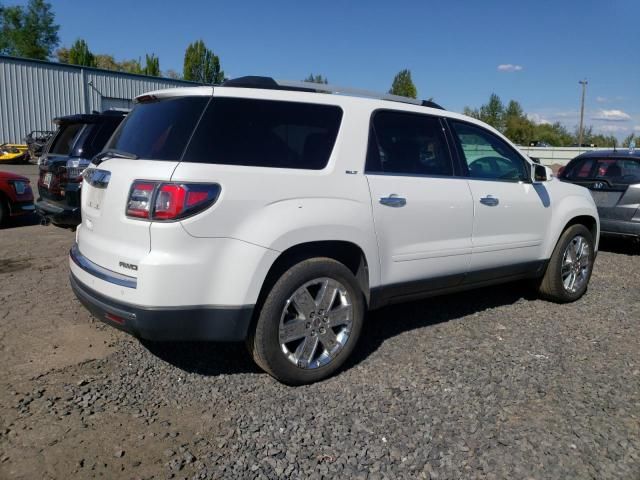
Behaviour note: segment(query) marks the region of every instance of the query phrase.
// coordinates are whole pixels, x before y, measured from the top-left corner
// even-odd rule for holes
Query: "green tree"
[[[124,73],[142,74],[143,70],[140,59],[136,60],[137,59],[131,59],[129,60],[124,60],[118,63],[119,71],[126,72]]]
[[[411,98],[417,98],[417,90],[412,80],[411,73],[409,69],[404,69],[399,72],[395,76],[393,80],[391,88],[389,91],[390,94],[408,97]]]
[[[155,56],[155,54],[147,55],[146,53],[145,58],[145,66],[143,69],[143,74],[151,76],[160,76],[161,73],[159,61],[159,58]]]
[[[504,106],[498,94],[492,93],[488,102],[480,107],[480,120],[492,126],[501,132],[504,130],[505,122],[504,116],[505,112]]]
[[[95,57],[89,48],[86,42],[82,39],[77,39],[68,51],[68,63],[74,65],[84,66],[91,67],[96,67],[97,65]]]
[[[49,3],[42,0],[29,0],[26,6],[15,6],[7,7],[0,5],[0,54],[10,55],[43,60],[47,60],[52,54],[59,42],[58,32],[59,27],[55,22],[55,16]]]
[[[311,73],[311,74],[302,81],[306,82],[322,84],[328,84],[328,80],[327,78],[322,76],[323,75],[315,75]]]
[[[198,40],[188,46],[185,52],[183,71],[183,76],[185,80],[211,84],[218,84],[224,82],[224,73],[221,69],[219,57],[215,55],[213,51],[207,48],[202,40]]]
[[[112,55],[104,54],[95,54],[96,67],[107,70],[120,71],[121,69],[119,64]]]
[[[574,142],[573,136],[559,121],[552,124],[547,123],[535,125],[534,136],[532,139],[544,142],[552,146],[571,146]]]

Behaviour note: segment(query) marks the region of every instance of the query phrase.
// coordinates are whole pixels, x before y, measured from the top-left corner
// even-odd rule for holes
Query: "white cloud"
[[[511,64],[501,64],[497,66],[497,70],[503,72],[513,72],[522,71],[523,67],[521,65]]]
[[[549,120],[545,118],[541,115],[537,113],[527,113],[527,118],[531,121],[536,124],[552,124]]]
[[[596,97],[596,102],[599,103],[605,103],[609,100],[605,97],[599,96]]]
[[[596,130],[601,132],[604,133],[619,133],[628,131],[628,127],[621,125],[615,125],[605,124],[607,125],[602,125],[595,127]]]
[[[592,116],[592,120],[613,121],[626,121],[631,119],[631,116],[625,112],[621,110],[616,109],[608,110],[601,109]]]
[[[635,125],[637,126],[634,126],[633,130],[637,132],[640,132],[640,125]]]

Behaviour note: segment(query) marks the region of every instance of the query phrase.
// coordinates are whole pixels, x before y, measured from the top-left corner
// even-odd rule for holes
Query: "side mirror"
[[[541,183],[547,181],[551,178],[551,174],[549,172],[550,169],[542,165],[538,164],[531,164],[532,175],[532,179],[533,183]]]

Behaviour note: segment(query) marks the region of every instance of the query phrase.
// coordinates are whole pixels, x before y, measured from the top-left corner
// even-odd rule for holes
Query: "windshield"
[[[139,158],[156,160],[179,161],[191,135],[210,97],[183,97],[173,98],[147,103],[138,104],[120,125],[105,148],[135,155]]]

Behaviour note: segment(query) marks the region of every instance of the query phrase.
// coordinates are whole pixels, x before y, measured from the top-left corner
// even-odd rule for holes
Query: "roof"
[[[581,154],[575,158],[591,158],[595,157],[600,158],[625,158],[640,159],[640,150],[636,149],[633,151],[626,147],[622,148],[597,150],[585,152]]]
[[[109,110],[102,113],[86,114],[77,114],[59,117],[55,118],[52,122],[58,125],[64,124],[81,123],[97,123],[107,119],[120,119],[125,116],[126,116],[127,112],[119,110]]]
[[[136,97],[135,101],[141,103],[159,98],[192,95],[208,96],[213,94],[213,88],[234,88],[283,91],[313,93],[329,94],[379,100],[383,100],[420,106],[443,110],[445,109],[431,100],[422,100],[386,93],[381,93],[339,86],[300,81],[276,80],[270,77],[258,76],[246,76],[227,80],[221,84],[214,87],[173,88],[149,92]]]

